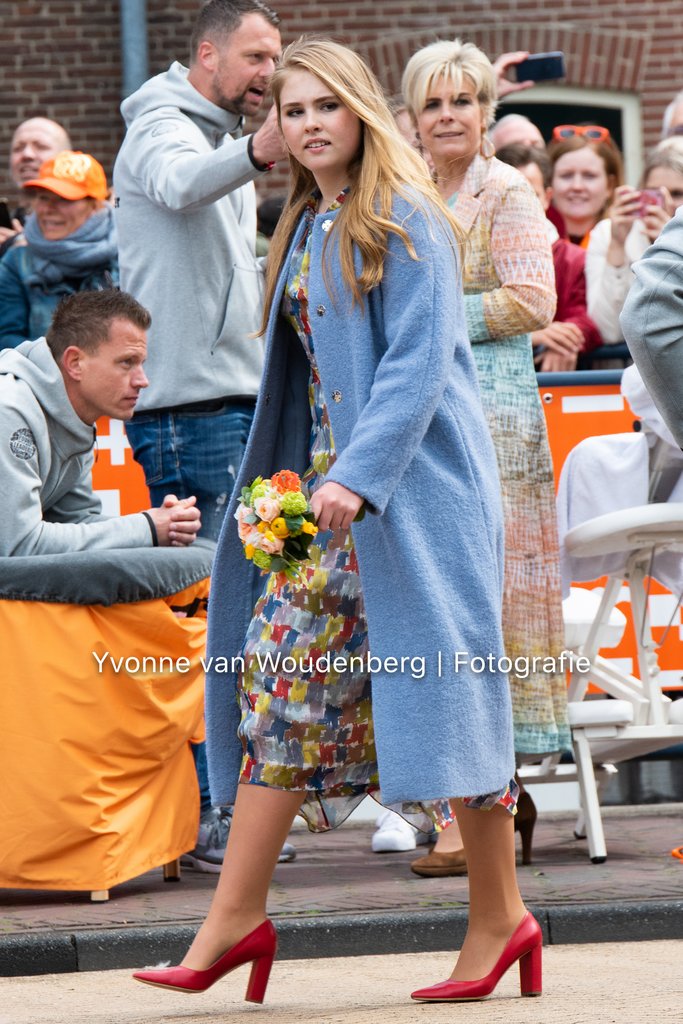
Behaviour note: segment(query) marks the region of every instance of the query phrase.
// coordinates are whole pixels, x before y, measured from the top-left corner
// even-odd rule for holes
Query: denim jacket
[[[26,340],[34,340],[45,335],[59,301],[65,296],[82,290],[99,290],[118,286],[118,265],[116,261],[93,268],[91,273],[84,277],[63,280],[57,284],[35,283],[29,284],[29,279],[35,274],[30,246],[14,246],[0,262],[0,348],[16,347]]]

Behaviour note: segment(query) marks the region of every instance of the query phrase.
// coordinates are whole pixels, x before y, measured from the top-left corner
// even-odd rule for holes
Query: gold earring
[[[490,159],[495,156],[495,148],[488,135],[482,134],[480,145],[480,153],[484,159]]]

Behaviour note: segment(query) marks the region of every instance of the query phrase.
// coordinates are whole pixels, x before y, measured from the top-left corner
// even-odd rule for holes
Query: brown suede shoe
[[[433,850],[426,856],[414,860],[410,866],[412,871],[418,875],[425,877],[461,876],[467,874],[467,870],[464,849],[451,852],[441,853]]]

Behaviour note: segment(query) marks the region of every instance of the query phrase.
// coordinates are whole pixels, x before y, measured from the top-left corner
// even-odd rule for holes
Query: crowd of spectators
[[[142,434],[143,412],[176,407],[165,393],[174,387],[168,356],[169,337],[185,336],[173,304],[181,301],[173,270],[180,241],[173,238],[161,242],[157,233],[163,208],[172,211],[166,223],[175,224],[174,213],[200,204],[205,225],[221,223],[222,239],[231,251],[255,235],[253,218],[241,205],[240,221],[225,223],[226,204],[217,203],[217,166],[235,160],[232,148],[223,146],[213,175],[194,190],[185,182],[183,199],[175,195],[180,166],[174,158],[174,130],[197,116],[206,95],[210,107],[217,110],[211,75],[195,47],[187,78],[178,62],[123,105],[130,128],[118,164],[118,241],[112,211],[114,196],[106,184],[103,168],[93,156],[74,150],[65,127],[45,117],[34,117],[18,125],[10,143],[9,175],[19,191],[10,227],[0,228],[0,347],[12,347],[45,334],[59,298],[74,291],[118,285],[118,247],[124,247],[124,284],[157,312],[150,359],[156,361],[155,333],[166,335],[164,362],[153,376],[153,387],[139,408],[130,434],[153,493],[164,486],[148,459],[155,442]],[[639,183],[625,183],[622,156],[606,127],[586,124],[556,126],[547,145],[539,128],[521,113],[502,114],[487,132],[495,151],[528,177],[557,233],[550,232],[556,266],[559,314],[553,324],[533,338],[537,370],[566,370],[587,365],[582,357],[600,346],[624,341],[618,320],[632,278],[631,266],[657,237],[683,199],[683,92],[674,97],[664,112],[661,143],[645,156],[644,172]],[[233,67],[230,88],[252,98],[232,120],[225,109],[211,131],[232,134],[247,166],[235,167],[226,197],[244,202],[246,178],[257,179],[283,152],[271,117],[261,130],[241,141],[241,120],[260,106],[277,47],[271,37],[270,50],[256,73]],[[153,164],[146,170],[147,201],[156,212],[153,232],[129,230],[128,179],[129,152],[145,155],[135,132],[142,113],[154,128]],[[231,483],[213,484],[204,503],[203,535],[216,537],[222,508]],[[197,115],[184,111],[180,122],[168,117],[156,126],[156,106],[172,100],[173,89],[197,99]],[[267,230],[257,234],[256,254],[264,255],[284,198],[262,197],[259,215]],[[431,158],[401,97],[393,105],[399,129],[430,164]],[[208,381],[198,385],[198,402],[181,403],[196,417],[202,404],[232,397]],[[496,66],[500,97],[521,87],[503,74],[525,54],[504,54]],[[255,363],[247,384],[232,372],[233,386],[248,409],[252,404],[259,371]],[[239,276],[238,294],[244,293],[245,257],[235,255],[231,277]],[[213,351],[228,321],[207,326],[207,345]],[[245,440],[245,423],[226,462],[235,469]],[[204,247],[200,258],[183,259],[183,267],[201,266],[206,276],[211,247]],[[582,278],[577,254],[557,240],[585,249],[585,270]],[[153,283],[146,246],[154,246],[158,273]],[[68,168],[83,163],[85,176],[76,183]],[[244,296],[247,309],[258,309],[258,291]],[[225,314],[234,282],[215,306]],[[511,145],[534,151],[523,165]],[[184,386],[188,377],[204,359],[183,365]],[[203,491],[206,473],[185,482]],[[220,349],[234,350],[238,339],[228,337]],[[253,312],[232,319],[255,323]],[[199,163],[197,154],[183,165],[183,171]],[[569,317],[562,313],[567,302],[573,310]],[[548,152],[550,177],[545,159],[537,154]],[[165,332],[163,317],[174,327]],[[188,293],[199,294],[191,283]]]
[[[580,311],[581,338],[565,329],[565,339],[561,341],[556,324],[533,338],[538,370],[570,370],[591,364],[585,357],[601,346],[612,346],[624,341],[619,319],[633,276],[631,266],[657,238],[683,200],[680,172],[683,155],[683,139],[677,131],[677,111],[683,116],[683,103],[680,95],[668,106],[664,120],[664,139],[645,156],[644,171],[638,184],[626,184],[622,155],[606,127],[590,124],[556,125],[546,146],[540,131],[528,118],[517,114],[503,115],[489,132],[498,152],[529,177],[557,234],[553,240],[559,312],[567,300]],[[544,156],[533,156],[539,170],[529,172],[531,151]],[[575,272],[557,264],[561,252]],[[575,273],[581,261],[579,250],[584,252],[584,273]],[[556,239],[569,242],[571,247],[558,248]],[[526,146],[526,157],[510,147]],[[544,154],[551,161],[548,172]]]
[[[261,109],[280,50],[279,18],[262,0],[210,0],[200,12],[191,41],[189,68],[176,61],[125,101],[122,110],[128,131],[114,168],[113,190],[98,159],[76,148],[62,125],[40,116],[18,125],[11,143],[10,174],[18,190],[10,226],[0,229],[0,348],[17,352],[3,360],[0,377],[41,359],[67,410],[89,428],[108,405],[90,405],[84,417],[72,397],[82,385],[54,349],[53,317],[61,300],[85,292],[107,292],[120,286],[152,313],[149,322],[135,309],[147,359],[145,375],[137,362],[133,401],[125,416],[129,439],[157,508],[134,522],[136,542],[190,543],[198,532],[217,540],[252,424],[263,364],[263,342],[254,338],[262,316],[261,267],[283,200],[262,199],[258,227],[255,181],[266,192],[266,174],[286,153],[273,109],[257,132],[243,134],[244,121]],[[447,181],[450,158],[435,128],[439,114],[422,109],[419,91],[395,102],[393,112],[402,134],[423,158],[455,216],[476,239],[477,261],[465,266],[466,316],[504,487],[520,471],[516,444],[514,470],[506,464],[505,436],[524,413],[516,392],[504,397],[497,386],[507,370],[497,362],[507,351],[519,383],[537,371],[571,371],[582,367],[595,349],[624,341],[619,318],[633,278],[632,266],[658,237],[683,202],[683,92],[666,109],[662,141],[646,157],[641,181],[626,183],[621,153],[606,127],[590,124],[556,124],[547,145],[539,128],[522,114],[507,114],[491,124],[497,99],[533,83],[511,83],[506,73],[527,54],[504,54],[492,66],[482,54],[482,76],[498,85],[490,94],[474,89],[465,97],[475,111],[464,173]],[[211,805],[203,747],[196,749],[203,816],[192,865],[208,872],[221,869],[230,811]],[[543,490],[552,497],[552,471],[537,402],[528,414],[534,432],[521,482],[537,499]],[[549,598],[547,653],[557,639],[558,612],[553,586],[542,583]],[[522,498],[510,495],[508,551],[514,553]],[[11,453],[25,475],[36,452],[29,447]],[[553,580],[558,557],[552,537],[547,560]],[[30,530],[40,532],[51,507],[45,505]],[[12,435],[34,429],[17,418]],[[111,315],[101,342],[109,354]],[[0,411],[16,413],[14,396]],[[507,595],[510,622],[516,590]],[[479,87],[476,69],[463,72]],[[285,845],[281,859],[291,859],[293,851]],[[507,344],[482,345],[493,337]]]

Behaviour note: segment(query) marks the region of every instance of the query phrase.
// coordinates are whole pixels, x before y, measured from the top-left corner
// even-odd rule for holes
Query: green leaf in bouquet
[[[261,477],[257,477],[251,486],[251,503],[253,503],[256,499],[265,495],[268,491],[270,487],[270,479],[265,479]]]
[[[285,551],[293,558],[300,561],[306,559],[308,554],[308,548],[311,539],[309,535],[302,534],[296,537],[291,537],[287,539]]]
[[[292,517],[285,517],[285,522],[290,535],[298,534],[302,527],[305,520],[303,515],[300,515]]]
[[[311,535],[303,534],[300,536],[302,552],[301,558],[304,559],[308,558],[308,550],[313,539]]]
[[[253,493],[254,488],[263,482],[263,478],[261,476],[257,476],[249,485],[242,488],[241,495],[241,500],[243,504],[251,506]]]
[[[271,562],[270,568],[272,572],[278,572],[285,571],[288,563],[280,556],[273,556]]]

